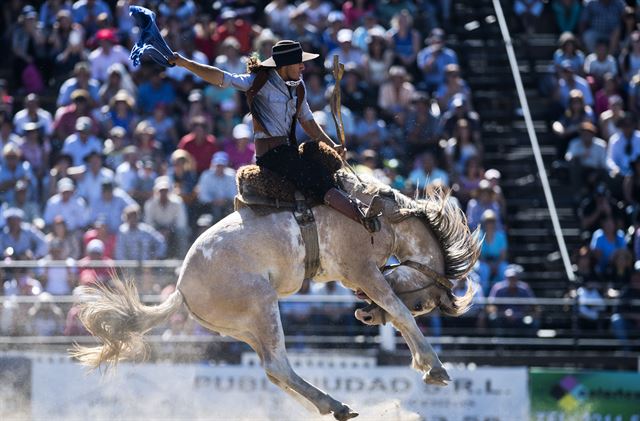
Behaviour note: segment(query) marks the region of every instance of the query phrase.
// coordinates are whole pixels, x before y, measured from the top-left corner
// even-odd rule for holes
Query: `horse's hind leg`
[[[272,382],[299,400],[301,397],[313,404],[322,415],[332,413],[337,420],[347,420],[358,415],[346,405],[336,400],[304,380],[293,370],[286,355],[284,335],[280,318],[277,300],[275,298],[266,304],[251,325],[251,330],[242,333],[240,338],[254,348],[260,357],[267,375]]]

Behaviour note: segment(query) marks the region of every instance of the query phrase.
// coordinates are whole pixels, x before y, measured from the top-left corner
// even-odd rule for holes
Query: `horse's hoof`
[[[339,410],[334,412],[333,414],[335,419],[339,421],[344,421],[358,416],[359,414],[356,412],[352,411],[350,407],[346,405],[343,404]]]
[[[442,366],[433,368],[427,373],[423,377],[423,381],[427,384],[442,386],[447,386],[449,381],[451,381],[450,377],[446,371]]]

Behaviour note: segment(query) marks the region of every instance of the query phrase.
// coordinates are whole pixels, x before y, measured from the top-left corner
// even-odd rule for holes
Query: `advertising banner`
[[[583,371],[532,369],[530,373],[531,412],[531,419],[538,421],[554,421],[558,420],[569,421],[640,421],[640,373],[600,371]]]
[[[75,363],[63,361],[33,360],[32,417],[51,420],[73,419],[128,419],[299,420],[328,419],[306,409],[290,396],[269,382],[261,367],[156,364],[120,365],[115,374],[101,376],[96,373],[88,375]],[[361,414],[361,419],[374,420],[481,421],[522,420],[527,419],[529,412],[526,368],[479,368],[475,370],[451,369],[450,374],[453,381],[447,388],[423,384],[420,374],[407,367],[331,368],[301,367],[296,369],[303,378],[346,403]]]

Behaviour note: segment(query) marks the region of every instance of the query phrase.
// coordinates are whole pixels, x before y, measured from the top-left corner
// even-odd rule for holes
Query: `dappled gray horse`
[[[135,286],[116,281],[114,290],[90,288],[85,291],[91,298],[83,307],[80,318],[91,333],[103,340],[104,345],[92,348],[77,347],[74,354],[83,363],[93,367],[135,357],[144,352],[142,334],[166,319],[185,304],[193,317],[205,327],[249,344],[260,357],[266,374],[271,381],[296,398],[310,402],[322,414],[332,413],[337,420],[344,420],[357,416],[350,408],[307,382],[296,374],[287,359],[284,336],[278,308],[278,298],[295,293],[300,289],[305,271],[305,250],[300,230],[290,211],[260,215],[248,208],[242,208],[223,219],[200,236],[191,247],[183,263],[175,292],[160,305],[148,307],[140,303]],[[411,351],[414,368],[423,373],[424,382],[445,385],[449,378],[438,357],[419,329],[413,318],[438,308],[448,315],[462,314],[469,306],[474,292],[471,286],[463,297],[451,294],[451,280],[464,278],[476,262],[480,243],[477,235],[470,233],[463,212],[448,199],[447,193],[439,189],[431,189],[424,200],[413,200],[373,181],[363,183],[343,171],[340,177],[345,188],[365,202],[378,192],[383,199],[382,229],[372,235],[357,223],[341,216],[329,207],[319,206],[313,209],[318,230],[320,253],[320,268],[314,282],[336,280],[365,297],[372,304],[356,312],[356,318],[367,324],[390,322],[401,332]],[[380,271],[390,256],[396,256],[401,263],[396,268]]]

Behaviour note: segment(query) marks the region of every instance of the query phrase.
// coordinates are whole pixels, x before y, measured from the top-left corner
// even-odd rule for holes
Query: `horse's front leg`
[[[389,320],[405,339],[412,354],[412,366],[417,370],[425,373],[423,379],[427,384],[446,385],[450,379],[447,373],[433,348],[421,332],[410,311],[397,296],[378,269],[368,271],[368,276],[358,283],[365,294],[387,314]],[[366,323],[364,312],[357,310],[355,315],[357,319]],[[350,277],[350,281],[355,280]]]

